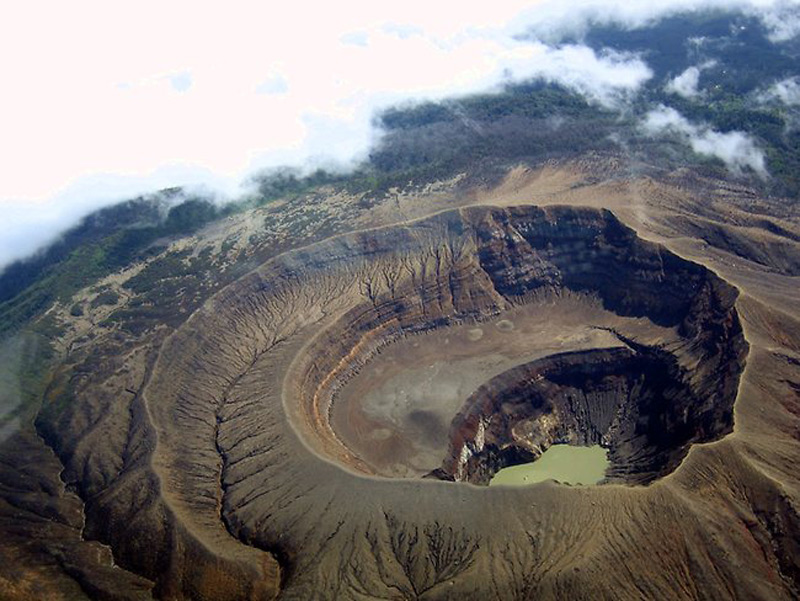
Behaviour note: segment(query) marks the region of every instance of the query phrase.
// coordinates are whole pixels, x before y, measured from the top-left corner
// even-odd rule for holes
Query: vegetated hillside
[[[769,88],[779,82],[796,77],[800,70],[800,42],[797,38],[781,41],[774,41],[760,20],[737,13],[712,12],[689,15],[679,15],[662,20],[655,26],[631,30],[614,27],[597,27],[589,30],[581,41],[598,50],[607,49],[640,54],[655,73],[635,102],[635,110],[641,113],[658,104],[673,107],[693,122],[706,123],[719,132],[742,131],[752,135],[766,154],[768,169],[773,178],[767,185],[769,192],[794,197],[800,193],[800,97],[787,105],[768,95]],[[682,95],[668,89],[668,82],[691,68],[698,69],[697,94]]]
[[[157,241],[165,238],[190,234],[206,223],[221,216],[222,211],[208,200],[197,198],[184,199],[180,204],[169,206],[181,192],[174,188],[149,197],[133,199],[92,213],[48,247],[31,258],[14,262],[5,269],[0,277],[0,333],[14,329],[58,301],[66,302],[77,290],[88,285],[105,275],[136,261],[141,260],[163,248]]]
[[[477,96],[455,102],[393,109],[378,117],[379,126],[387,133],[366,162],[351,173],[341,174],[317,170],[309,175],[289,168],[254,176],[255,193],[241,201],[219,206],[204,198],[184,198],[180,190],[168,190],[146,198],[133,199],[90,214],[40,254],[10,264],[0,275],[0,333],[44,311],[55,300],[66,300],[80,288],[121,267],[154,254],[166,239],[188,235],[210,222],[278,198],[300,195],[325,184],[356,193],[381,196],[393,187],[422,184],[469,169],[471,173],[497,176],[502,168],[519,161],[531,161],[615,147],[608,137],[621,125],[617,114],[588,103],[582,96],[560,87],[535,82],[511,87],[501,93]]]

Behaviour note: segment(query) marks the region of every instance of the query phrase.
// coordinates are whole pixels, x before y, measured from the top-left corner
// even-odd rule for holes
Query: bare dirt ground
[[[331,410],[331,425],[344,443],[378,474],[387,477],[420,477],[440,466],[447,450],[449,425],[464,402],[482,383],[515,366],[555,353],[620,346],[620,340],[604,328],[613,328],[629,337],[651,344],[673,342],[677,336],[669,329],[659,327],[645,319],[624,318],[607,311],[587,297],[566,294],[506,311],[486,321],[448,327],[403,339],[391,345],[370,361],[337,395]]]
[[[591,156],[579,161],[513,169],[499,186],[463,186],[460,180],[395,194],[368,210],[353,209],[359,198],[322,197],[269,210],[260,209],[176,244],[212,249],[228,265],[252,250],[256,239],[275,241],[275,254],[205,300],[181,325],[158,325],[135,335],[101,322],[109,311],[128,307],[138,296],[131,294],[87,317],[73,318],[65,306],[55,312],[69,326],[61,345],[65,362],[46,391],[45,406],[61,406],[36,422],[41,440],[32,426],[2,447],[0,523],[0,595],[10,599],[61,598],[281,599],[449,599],[460,598],[545,599],[737,598],[792,599],[800,595],[800,482],[796,467],[800,457],[800,217],[780,199],[763,199],[745,187],[683,171],[642,176],[614,157]],[[718,441],[694,446],[677,470],[648,486],[609,485],[579,489],[545,484],[515,491],[409,478],[393,479],[365,475],[376,471],[411,477],[427,467],[441,448],[433,444],[461,394],[502,366],[552,350],[604,346],[603,333],[586,330],[586,321],[610,322],[650,341],[670,339],[670,332],[609,316],[583,300],[523,316],[486,298],[495,318],[397,339],[349,377],[332,411],[331,450],[311,441],[308,424],[301,377],[340,352],[335,339],[320,348],[320,334],[378,291],[363,284],[380,282],[381,292],[390,296],[395,276],[379,269],[341,232],[408,223],[452,209],[484,206],[565,205],[608,209],[641,237],[708,268],[740,290],[736,308],[750,348],[736,400],[733,432]],[[444,252],[459,271],[469,272],[445,227],[414,234]],[[348,223],[331,233],[321,225],[338,211]],[[331,235],[323,254],[314,250],[314,231]],[[434,409],[414,403],[417,391],[438,399]],[[139,271],[135,268],[106,282],[114,290]],[[311,221],[301,236],[287,224],[300,216]],[[432,253],[414,265],[434,270],[441,257]],[[337,430],[354,456],[336,446]],[[87,289],[77,299],[88,303],[97,293]],[[309,264],[315,265],[313,281],[302,279]]]

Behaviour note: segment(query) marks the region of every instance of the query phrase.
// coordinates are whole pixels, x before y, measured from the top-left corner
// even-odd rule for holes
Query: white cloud
[[[767,102],[776,100],[788,106],[796,106],[800,105],[800,77],[794,76],[775,83],[764,92],[758,95],[758,101]]]
[[[255,169],[282,164],[302,164],[325,156],[344,165],[363,156],[377,134],[369,127],[374,110],[408,99],[434,99],[488,89],[506,80],[537,76],[569,86],[597,102],[613,107],[651,76],[646,64],[635,56],[595,52],[583,46],[551,46],[542,41],[521,41],[518,36],[530,28],[550,33],[591,21],[639,25],[664,14],[704,7],[740,6],[760,14],[777,35],[787,35],[784,4],[767,0],[651,0],[645,3],[616,0],[503,0],[491,3],[409,0],[401,4],[349,0],[329,4],[300,0],[279,7],[254,0],[208,3],[146,0],[125,4],[80,0],[68,3],[34,0],[9,4],[0,11],[0,75],[4,87],[0,117],[0,206],[16,206],[29,222],[45,218],[49,222],[28,235],[18,218],[6,218],[0,234],[0,266],[54,235],[66,222],[52,215],[77,215],[99,204],[152,190],[161,185],[202,184],[235,194],[240,181]]]
[[[717,64],[713,61],[709,61],[701,65],[690,67],[674,78],[667,82],[665,89],[667,92],[677,94],[685,98],[694,98],[702,94],[698,87],[701,71],[707,69]]]
[[[723,161],[730,170],[736,173],[740,173],[747,168],[751,169],[762,178],[768,177],[764,155],[749,135],[739,131],[718,132],[705,125],[693,124],[676,110],[662,105],[657,109],[650,111],[641,125],[646,133],[653,135],[672,133],[681,137],[698,153],[716,157]]]
[[[756,9],[760,18],[769,31],[770,40],[774,42],[785,42],[797,37],[800,33],[800,4],[795,0],[778,0],[774,2],[764,2],[765,6]]]
[[[692,98],[699,95],[698,84],[699,84],[700,68],[693,66],[687,69],[682,73],[668,82],[665,87],[666,91],[677,94],[685,98]]]
[[[279,13],[264,3],[236,2],[215,8],[190,2],[143,2],[121,8],[97,1],[81,1],[68,5],[31,2],[4,9],[0,25],[0,71],[5,79],[0,125],[1,205],[16,207],[7,216],[0,240],[0,265],[29,251],[77,216],[102,203],[154,190],[157,186],[204,184],[234,195],[245,176],[258,168],[323,160],[346,164],[364,155],[376,137],[370,123],[375,110],[408,99],[434,99],[488,89],[505,81],[539,76],[568,86],[607,106],[617,102],[651,76],[646,64],[636,57],[612,53],[600,54],[581,46],[554,47],[513,37],[521,31],[513,18],[531,2],[519,0],[480,5],[414,1],[392,6],[354,1],[325,6],[306,0],[283,7]]]
[[[610,0],[572,0],[568,3],[561,0],[544,0],[519,17],[519,22],[525,23],[531,32],[543,39],[557,40],[568,35],[583,35],[591,25],[617,25],[631,29],[641,28],[662,18],[680,13],[714,10],[740,10],[759,19],[767,29],[773,41],[787,41],[800,33],[800,7],[797,0],[656,0],[638,1]]]
[[[256,89],[256,93],[263,94],[284,94],[288,92],[288,82],[280,75],[276,74],[266,78],[264,81],[260,83]]]
[[[539,42],[532,44],[530,52],[534,53],[536,64],[523,76],[538,76],[571,88],[607,107],[614,107],[627,95],[639,89],[643,83],[652,77],[652,72],[642,59],[633,55],[611,51],[607,51],[599,55],[586,46],[569,45],[553,48]]]

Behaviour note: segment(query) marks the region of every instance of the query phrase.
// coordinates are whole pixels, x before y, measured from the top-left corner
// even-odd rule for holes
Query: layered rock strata
[[[498,470],[511,465],[536,460],[551,444],[601,445],[609,449],[611,464],[606,480],[633,483],[646,483],[673,470],[685,454],[690,443],[712,440],[731,430],[733,419],[731,397],[713,394],[699,397],[688,383],[688,374],[668,352],[639,346],[555,355],[514,368],[490,380],[471,396],[452,423],[450,451],[441,469],[435,471],[431,476],[486,485]]]
[[[312,445],[351,467],[368,473],[372,470],[340,442],[327,419],[338,390],[383,347],[399,337],[490,316],[545,295],[565,291],[597,297],[606,310],[625,317],[643,317],[676,333],[670,349],[650,348],[628,340],[629,350],[580,353],[515,368],[487,383],[470,398],[451,426],[449,455],[434,477],[485,484],[499,468],[535,458],[554,442],[585,444],[601,443],[611,449],[610,480],[645,483],[674,469],[693,442],[715,440],[733,429],[733,405],[747,348],[734,306],[736,291],[708,270],[675,256],[657,245],[640,240],[609,213],[583,209],[527,208],[502,210],[473,209],[436,218],[425,228],[440,227],[442,242],[413,256],[408,240],[386,239],[384,250],[374,247],[377,276],[358,283],[368,300],[345,312],[333,325],[314,339],[297,365],[300,386],[293,393],[303,409],[296,415],[307,426]],[[408,249],[408,254],[391,257],[399,247]]]
[[[116,564],[151,581],[158,597],[174,599],[263,599],[280,594],[284,599],[451,598],[484,597],[661,598],[698,586],[698,596],[712,596],[734,583],[740,596],[787,591],[789,586],[762,576],[770,569],[791,573],[792,506],[742,455],[723,452],[726,447],[704,449],[704,463],[683,463],[680,489],[657,477],[674,469],[692,442],[718,439],[731,430],[731,412],[747,349],[735,308],[736,290],[707,269],[642,240],[607,211],[561,207],[475,208],[447,211],[417,222],[338,237],[276,257],[217,293],[176,330],[128,357],[108,348],[57,374],[36,425],[65,467],[62,478],[85,504],[85,537],[110,545]],[[611,476],[629,482],[653,482],[649,487],[598,487],[586,493],[547,485],[532,490],[499,490],[429,480],[376,478],[330,426],[329,409],[342,385],[387,345],[402,337],[463,322],[484,320],[545,294],[558,298],[559,290],[588,296],[616,315],[644,318],[675,333],[667,347],[601,351],[517,367],[545,375],[549,387],[540,404],[564,412],[561,430],[587,441],[607,435],[619,469]],[[743,516],[764,543],[778,549],[748,569],[753,578],[717,570],[718,566],[743,565],[745,554],[728,522],[686,492],[702,487],[728,487],[750,500],[752,491],[765,490],[757,507],[777,506],[780,512]],[[496,399],[479,394],[493,384],[522,417],[536,419],[537,406],[521,408],[514,387],[529,381],[516,372],[504,380],[490,380],[469,399],[449,436],[470,438],[470,421],[496,412]],[[705,551],[652,574],[647,567],[678,519],[682,520],[681,539]],[[616,403],[624,396],[638,412],[637,420],[621,421],[614,435]],[[491,435],[514,436],[523,420],[511,420]],[[487,470],[476,462],[466,479],[480,482]],[[609,519],[591,520],[593,503],[601,503]],[[661,386],[652,376],[665,365],[671,370]],[[586,383],[601,376],[609,384],[603,389]],[[649,559],[634,564],[627,549]],[[736,472],[738,480],[732,484],[722,475]],[[631,568],[648,577],[629,579]],[[569,390],[573,401],[558,399]]]

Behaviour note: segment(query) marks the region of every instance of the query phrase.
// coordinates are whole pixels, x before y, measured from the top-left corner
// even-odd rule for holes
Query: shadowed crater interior
[[[368,267],[354,270],[352,286],[358,289],[357,299],[332,318],[296,358],[284,385],[284,403],[300,434],[313,449],[354,471],[389,477],[427,477],[484,484],[502,467],[537,459],[551,444],[601,445],[609,449],[608,481],[645,484],[674,470],[693,443],[717,440],[732,430],[734,403],[747,349],[734,304],[737,290],[706,269],[638,237],[607,211],[561,207],[475,208],[444,213],[414,224],[364,233],[348,242],[347,252],[366,257]]]

